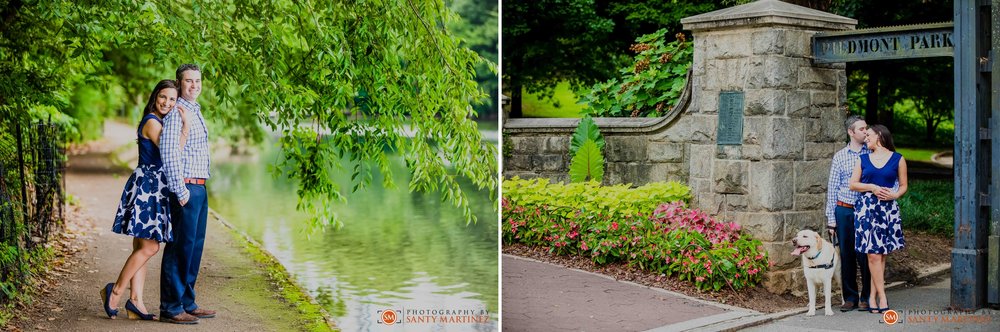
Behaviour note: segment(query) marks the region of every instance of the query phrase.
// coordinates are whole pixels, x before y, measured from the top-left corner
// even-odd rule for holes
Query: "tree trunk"
[[[509,118],[518,118],[522,117],[522,92],[523,88],[519,83],[514,83],[512,87],[511,94],[511,102]]]
[[[892,106],[890,106],[885,109],[880,111],[880,120],[879,124],[885,125],[890,132],[894,132],[894,110]]]
[[[933,121],[925,119],[926,125],[926,139],[928,143],[933,145],[935,142],[935,137],[936,125],[933,124]]]
[[[878,109],[879,101],[879,73],[877,69],[869,68],[868,73],[868,80],[866,92],[866,103],[865,110],[866,108],[865,120],[870,125],[878,123],[879,117],[879,107]]]
[[[880,105],[885,108],[880,110],[879,115],[881,120],[881,124],[891,131],[889,132],[895,131],[895,119],[894,106],[899,96],[895,93],[896,89],[891,79],[880,85],[879,90],[880,90],[879,99]],[[888,92],[884,94],[880,92]]]

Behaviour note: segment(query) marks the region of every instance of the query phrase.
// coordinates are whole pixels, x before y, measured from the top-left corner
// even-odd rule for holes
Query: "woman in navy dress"
[[[871,278],[870,312],[881,313],[889,309],[884,287],[885,257],[889,253],[904,247],[905,243],[902,231],[899,207],[896,200],[907,192],[907,169],[905,160],[900,153],[896,153],[890,132],[884,125],[875,125],[869,127],[866,139],[866,143],[871,153],[860,157],[859,162],[855,166],[849,185],[851,190],[863,193],[855,203],[855,247],[858,252],[867,254]],[[898,191],[891,190],[898,180]]]
[[[142,296],[146,271],[146,262],[158,252],[160,243],[172,241],[172,237],[169,208],[168,188],[159,149],[159,139],[163,124],[162,119],[174,107],[179,91],[176,82],[172,80],[162,80],[155,87],[144,109],[144,113],[137,130],[137,139],[139,154],[138,165],[125,185],[112,229],[113,232],[133,237],[133,251],[126,261],[116,282],[107,284],[101,291],[105,312],[112,319],[116,317],[118,312],[116,308],[127,285],[130,289],[130,298],[126,302],[125,308],[130,319],[155,320],[155,315],[149,314],[143,303]],[[183,149],[187,130],[186,120],[184,124],[180,144]],[[181,107],[182,120],[186,118],[186,110]]]

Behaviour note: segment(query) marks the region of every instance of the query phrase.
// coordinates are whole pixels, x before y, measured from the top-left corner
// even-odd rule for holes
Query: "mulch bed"
[[[603,274],[619,280],[634,282],[642,285],[664,289],[697,298],[753,310],[764,313],[774,313],[804,307],[808,299],[796,297],[790,294],[775,294],[767,291],[761,286],[743,289],[738,291],[728,288],[715,292],[700,291],[691,283],[656,273],[639,269],[620,262],[603,265],[598,265],[586,257],[574,256],[561,256],[550,254],[547,248],[533,247],[519,244],[504,244],[502,249],[503,253],[547,262],[566,267]],[[902,281],[913,283],[917,282],[918,270],[944,263],[950,263],[951,257],[950,253],[953,239],[941,236],[908,232],[906,236],[906,247],[890,255],[887,264],[887,282]],[[835,306],[841,302],[835,298]]]
[[[902,281],[915,284],[919,282],[918,277],[920,270],[946,263],[950,265],[952,256],[951,251],[954,242],[953,238],[904,230],[905,248],[888,255],[886,266],[887,271],[886,276],[887,282]]]

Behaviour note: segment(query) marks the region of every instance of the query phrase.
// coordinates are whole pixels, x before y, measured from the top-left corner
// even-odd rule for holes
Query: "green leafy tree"
[[[909,61],[897,69],[899,74],[896,85],[896,92],[900,94],[898,98],[912,101],[914,110],[924,125],[924,141],[931,146],[937,143],[937,130],[942,123],[953,120],[954,112],[954,92],[952,86],[947,85],[942,86],[941,82],[953,81],[952,58],[932,58],[928,59],[918,59]],[[937,68],[931,71],[927,68]]]
[[[454,22],[448,26],[449,30],[454,32],[456,36],[463,40],[463,45],[474,51],[488,61],[480,63],[476,68],[476,80],[479,85],[490,97],[482,103],[474,106],[480,118],[488,118],[495,119],[498,114],[498,74],[494,65],[498,60],[499,29],[498,1],[476,0],[452,0],[449,7],[461,17],[460,21]]]
[[[503,2],[503,81],[505,91],[509,91],[511,99],[511,117],[521,116],[522,95],[523,91],[551,96],[558,82],[568,81],[576,88],[610,78],[616,65],[612,46],[608,39],[613,27],[613,21],[598,15],[594,0],[515,0]]]
[[[897,77],[908,75],[907,72],[913,70],[906,68],[925,60],[904,60],[900,61],[875,61],[850,63],[847,68],[849,77],[868,79],[863,83],[851,78],[849,82],[850,95],[855,91],[865,98],[859,109],[864,109],[866,122],[883,124],[891,129],[895,129],[893,123],[893,105],[900,101],[933,92],[925,90],[926,86],[909,84]],[[858,20],[858,29],[866,28],[952,21],[953,9],[953,1],[925,1],[917,0],[897,1],[855,0],[832,0],[828,11]],[[918,67],[921,76],[920,80],[929,80],[925,77],[940,77],[951,74],[951,68],[939,65]]]
[[[614,37],[617,50],[622,53],[626,52],[630,46],[629,42],[640,36],[652,33],[662,29],[673,32],[682,31],[680,20],[684,18],[727,7],[724,0],[705,1],[701,0],[673,0],[669,1],[655,0],[634,0],[630,1],[610,0],[600,0],[600,7],[606,8],[607,15],[615,22]]]
[[[483,141],[475,122],[469,119],[477,114],[471,106],[488,97],[476,83],[476,67],[485,61],[445,28],[459,18],[440,0],[401,0],[386,2],[341,2],[276,0],[253,2],[96,0],[83,3],[68,0],[39,2],[14,0],[2,3],[0,34],[0,74],[7,78],[0,89],[0,116],[5,119],[23,114],[23,110],[46,105],[65,111],[74,78],[86,81],[116,72],[114,62],[105,56],[115,50],[135,50],[145,53],[151,63],[173,68],[182,63],[200,63],[206,87],[202,97],[208,117],[228,128],[246,128],[258,137],[265,128],[281,133],[285,157],[275,169],[298,182],[299,208],[310,212],[325,224],[340,225],[329,203],[342,199],[341,190],[327,173],[351,169],[355,191],[370,184],[375,170],[389,174],[389,156],[398,155],[406,160],[411,176],[408,186],[412,191],[440,191],[444,199],[456,204],[470,221],[475,220],[458,180],[464,178],[480,189],[496,190],[497,148]],[[382,185],[394,185],[387,175]]]

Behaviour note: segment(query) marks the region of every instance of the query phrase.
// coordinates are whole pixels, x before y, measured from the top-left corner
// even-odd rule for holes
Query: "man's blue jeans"
[[[173,241],[167,243],[163,251],[160,287],[160,305],[161,315],[172,317],[182,313],[195,311],[198,307],[195,303],[195,293],[194,289],[200,267],[200,263],[204,246],[208,214],[207,193],[205,185],[186,184],[186,188],[190,191],[189,201],[182,208],[174,195],[171,204],[171,218],[173,233]]]
[[[837,206],[835,210],[836,227],[836,231],[839,242],[841,262],[841,275],[844,300],[851,303],[867,302],[870,294],[870,275],[867,258],[867,254],[858,253],[855,248],[855,221],[853,209],[841,206]],[[862,286],[859,299],[857,279],[857,273],[860,269]]]

